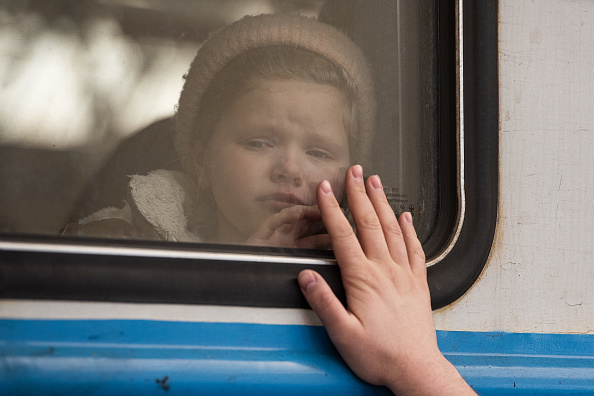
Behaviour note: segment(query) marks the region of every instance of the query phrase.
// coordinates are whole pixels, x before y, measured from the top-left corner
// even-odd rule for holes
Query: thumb
[[[350,316],[342,304],[338,299],[323,277],[316,272],[311,270],[303,270],[298,277],[298,281],[301,289],[308,303],[331,335],[335,328],[344,327]]]

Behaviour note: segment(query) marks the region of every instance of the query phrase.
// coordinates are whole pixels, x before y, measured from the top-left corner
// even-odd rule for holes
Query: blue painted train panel
[[[338,356],[323,328],[310,326],[287,326],[139,321],[44,321],[2,320],[0,324],[2,344],[0,368],[3,380],[0,386],[0,394],[6,395],[47,393],[102,395],[127,394],[186,394],[305,394],[387,394],[386,389],[369,386],[354,376]]]
[[[129,394],[286,394],[388,394],[387,389],[368,385],[357,379],[340,358],[323,329],[315,326],[197,323],[126,320],[0,320],[0,395],[41,394],[77,394],[100,395]],[[594,335],[524,334],[456,332],[438,332],[439,347],[466,379],[481,394],[499,394],[503,391],[518,394],[594,394]]]

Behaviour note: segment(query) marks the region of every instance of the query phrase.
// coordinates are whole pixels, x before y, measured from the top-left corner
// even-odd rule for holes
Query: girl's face
[[[213,130],[211,137],[205,147],[202,168],[212,191],[217,208],[218,227],[217,238],[221,242],[241,243],[251,236],[267,217],[285,208],[297,205],[316,205],[315,191],[319,183],[325,179],[331,181],[338,200],[344,193],[344,177],[349,164],[349,143],[343,120],[345,109],[344,96],[338,89],[327,85],[289,80],[275,80],[259,81],[253,89],[235,99],[225,111]]]

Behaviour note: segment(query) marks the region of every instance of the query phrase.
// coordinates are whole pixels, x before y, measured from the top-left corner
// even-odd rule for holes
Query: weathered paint
[[[0,395],[71,394],[105,395],[122,394],[272,394],[338,394],[343,395],[388,394],[387,389],[368,385],[357,379],[340,358],[322,327],[216,323],[193,323],[127,320],[69,320],[63,321],[23,320],[0,320]],[[496,333],[442,332],[438,333],[438,343],[445,356],[456,366],[464,378],[482,395],[513,391],[517,394],[591,394],[594,390],[594,335],[522,334]]]
[[[358,379],[340,358],[322,326],[284,326],[272,325],[171,322],[123,320],[72,320],[58,321],[0,320],[0,395],[76,394],[99,395],[140,394],[262,395],[337,394],[343,395],[390,394],[387,388],[371,386]]]
[[[587,0],[500,0],[499,54],[500,68],[500,172],[501,200],[497,236],[491,256],[483,273],[473,288],[454,304],[435,313],[436,327],[447,330],[571,333],[594,333],[594,206],[591,201],[594,190],[594,30],[594,2]]]

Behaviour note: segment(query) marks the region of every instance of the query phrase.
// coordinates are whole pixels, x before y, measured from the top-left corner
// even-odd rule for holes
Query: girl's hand
[[[426,276],[425,256],[413,226],[410,213],[405,213],[397,220],[385,197],[379,176],[371,176],[364,185],[362,167],[354,166],[347,172],[345,181],[348,201],[357,229],[356,235],[340,208],[327,181],[322,182],[317,189],[317,202],[340,268],[348,305],[346,309],[335,296],[323,278],[313,270],[305,270],[299,274],[299,283],[306,298],[325,326],[331,339],[346,362],[357,375],[367,382],[390,387],[393,392],[400,394],[474,394],[453,366],[446,360],[438,349]]]
[[[267,246],[291,247],[317,249],[330,249],[330,240],[329,235],[325,234],[320,212],[317,206],[310,206],[296,205],[282,210],[266,218],[257,230],[245,243],[250,245]]]

